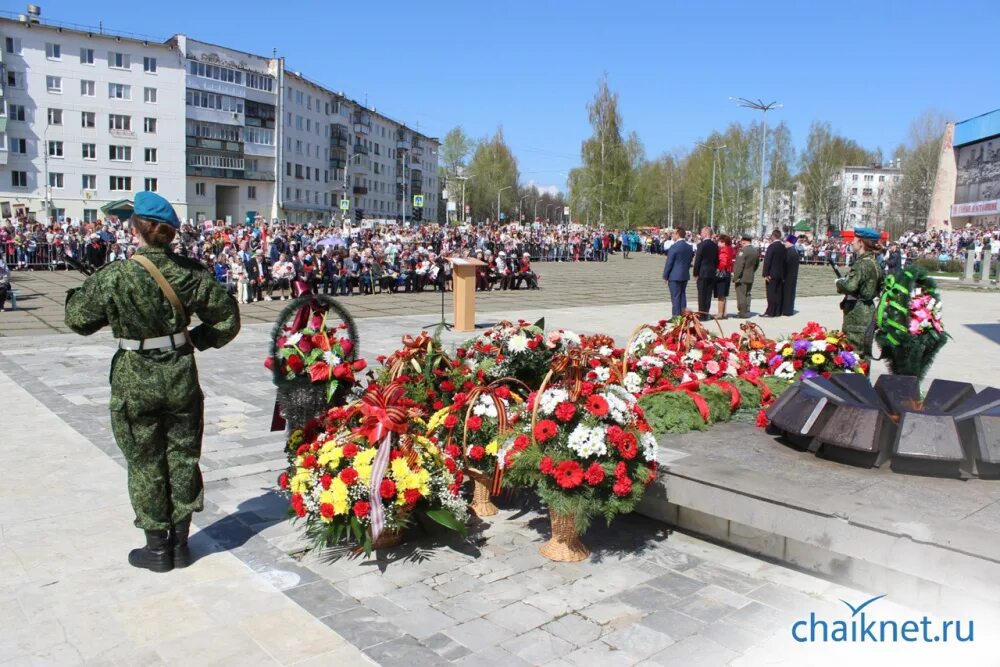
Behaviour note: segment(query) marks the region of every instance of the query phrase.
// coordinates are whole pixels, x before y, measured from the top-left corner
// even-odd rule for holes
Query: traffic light
[[[363,219],[364,214],[364,210],[362,209],[355,209],[355,218],[358,223],[360,223]]]
[[[421,222],[423,218],[423,207],[413,208],[412,219],[417,222]]]

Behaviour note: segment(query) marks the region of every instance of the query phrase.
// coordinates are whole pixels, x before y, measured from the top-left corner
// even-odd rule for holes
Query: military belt
[[[130,339],[118,339],[118,348],[122,350],[137,351],[146,351],[166,349],[176,349],[183,346],[189,342],[188,333],[186,330],[175,334],[138,340]]]

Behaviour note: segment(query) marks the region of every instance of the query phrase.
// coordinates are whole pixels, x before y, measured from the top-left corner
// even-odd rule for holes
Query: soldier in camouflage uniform
[[[865,361],[869,361],[871,356],[871,342],[866,340],[866,333],[871,325],[876,311],[874,300],[880,293],[883,279],[882,271],[876,259],[876,254],[882,250],[879,244],[880,235],[876,230],[861,227],[855,229],[854,247],[858,258],[852,265],[847,276],[836,280],[837,292],[846,295],[841,305],[844,314],[843,319],[843,328],[846,338]]]
[[[231,341],[240,330],[239,306],[203,265],[175,254],[168,247],[181,223],[169,203],[157,194],[143,191],[136,196],[132,223],[141,239],[136,255],[144,259],[111,262],[87,279],[80,288],[68,291],[65,307],[65,322],[75,332],[88,336],[109,324],[120,347],[112,359],[110,408],[113,434],[127,462],[129,496],[136,515],[135,525],[145,531],[147,546],[130,552],[129,563],[161,573],[190,563],[187,541],[192,513],[203,509],[203,486],[199,464],[203,427],[203,402],[193,349],[219,348]],[[187,332],[191,313],[197,315],[201,324]],[[161,286],[155,274],[157,269],[168,285]],[[141,262],[152,261],[153,271]]]

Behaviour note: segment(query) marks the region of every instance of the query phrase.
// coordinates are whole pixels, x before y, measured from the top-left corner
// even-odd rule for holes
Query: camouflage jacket
[[[115,337],[136,340],[169,335],[183,330],[189,323],[182,321],[153,278],[140,264],[134,261],[114,261],[87,278],[81,287],[69,290],[65,306],[65,322],[76,334],[89,335],[109,324]],[[190,331],[192,343],[199,350],[222,347],[233,339],[240,331],[240,314],[236,302],[216,280],[213,274],[201,264],[160,248],[140,247],[136,253],[146,256],[159,268],[184,305],[188,318],[195,314],[201,322]]]
[[[857,299],[853,307],[844,314],[844,330],[850,340],[857,347],[864,333],[875,315],[874,299],[879,295],[882,283],[882,270],[879,266],[873,253],[868,252],[864,254],[853,263],[847,276],[836,281],[837,292]]]

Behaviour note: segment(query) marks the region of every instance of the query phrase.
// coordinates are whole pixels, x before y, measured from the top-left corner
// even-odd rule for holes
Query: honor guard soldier
[[[853,245],[858,257],[851,266],[847,276],[837,279],[836,286],[838,293],[846,295],[840,304],[843,311],[843,329],[846,338],[866,362],[870,360],[872,352],[871,348],[876,308],[874,301],[881,291],[883,274],[875,255],[884,251],[879,242],[881,237],[877,230],[858,226],[854,231]]]
[[[129,497],[136,516],[135,525],[145,531],[146,546],[129,552],[129,564],[161,573],[189,565],[190,557],[187,544],[192,512],[203,510],[203,484],[199,466],[203,429],[203,398],[194,357],[194,349],[220,348],[232,340],[240,330],[239,306],[207,268],[197,262],[174,254],[169,247],[181,225],[169,201],[152,192],[137,193],[130,222],[141,240],[132,260],[111,262],[66,295],[65,320],[68,327],[83,336],[110,325],[119,347],[111,362],[111,426],[127,464]],[[196,314],[201,323],[189,331],[190,315]]]

